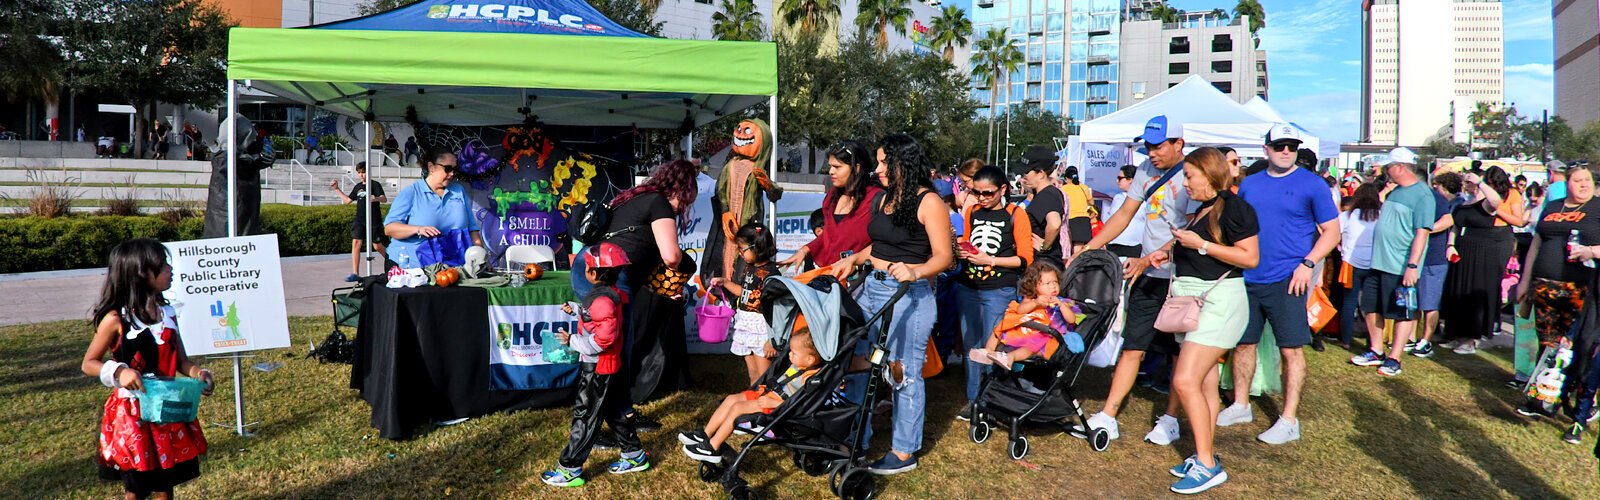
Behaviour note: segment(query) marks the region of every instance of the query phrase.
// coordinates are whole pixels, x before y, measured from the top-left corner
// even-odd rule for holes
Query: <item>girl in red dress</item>
[[[142,390],[141,376],[148,374],[167,378],[183,375],[204,381],[206,396],[212,392],[212,373],[193,364],[185,353],[178,333],[175,310],[160,295],[171,286],[172,271],[165,246],[151,239],[133,239],[118,244],[110,252],[107,277],[91,322],[97,329],[81,365],[84,373],[115,389],[105,403],[99,436],[97,459],[102,479],[123,481],[126,498],[171,499],[174,486],[199,476],[199,457],[206,453],[207,445],[198,422],[176,423],[143,423],[136,393]]]

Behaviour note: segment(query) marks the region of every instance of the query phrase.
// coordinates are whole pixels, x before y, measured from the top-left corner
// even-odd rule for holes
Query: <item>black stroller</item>
[[[1074,300],[1086,318],[1076,327],[1084,342],[1083,353],[1070,353],[1062,333],[1044,324],[1029,322],[1023,325],[1050,335],[1058,347],[1047,358],[1019,361],[1014,365],[1022,367],[1020,371],[1008,371],[995,367],[985,374],[977,396],[973,402],[969,437],[976,443],[986,442],[996,425],[1007,425],[1010,433],[1009,456],[1016,461],[1024,458],[1029,450],[1029,441],[1022,434],[1022,426],[1026,423],[1062,425],[1063,430],[1090,441],[1096,451],[1104,451],[1109,445],[1109,433],[1098,429],[1090,436],[1075,432],[1075,428],[1088,429],[1085,415],[1071,389],[1094,347],[1105,338],[1112,325],[1120,298],[1122,266],[1115,255],[1105,250],[1093,250],[1080,254],[1061,277],[1064,297]]]
[[[781,353],[758,383],[772,385],[789,368],[787,340],[798,316],[804,316],[823,364],[819,372],[773,413],[742,416],[738,421],[750,424],[746,433],[753,436],[726,466],[701,462],[698,476],[705,482],[719,481],[731,498],[754,498],[755,490],[737,474],[740,463],[758,446],[777,445],[792,450],[794,466],[813,478],[829,474],[830,489],[841,498],[863,499],[875,496],[875,480],[865,465],[863,438],[887,356],[886,338],[894,304],[908,291],[903,285],[878,314],[863,320],[863,311],[833,277],[821,276],[804,283],[783,277],[770,277],[762,287],[762,308],[775,333],[775,346]],[[871,321],[882,321],[884,327],[872,342],[865,400],[859,404],[846,400],[838,390],[849,374],[856,343],[867,337]]]

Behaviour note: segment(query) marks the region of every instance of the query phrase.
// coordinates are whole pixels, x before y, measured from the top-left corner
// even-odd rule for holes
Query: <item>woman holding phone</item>
[[[985,347],[987,339],[1017,293],[1016,287],[1023,270],[1033,261],[1034,253],[1032,228],[1025,210],[1007,202],[1008,186],[1004,173],[999,167],[985,166],[974,174],[968,190],[977,200],[976,204],[963,210],[962,216],[968,231],[958,242],[957,258],[962,263],[956,290],[962,336],[965,346],[960,353]],[[965,363],[967,375],[966,394],[969,401],[976,397],[985,365],[969,359]],[[962,420],[970,420],[971,405],[967,405],[958,417]]]

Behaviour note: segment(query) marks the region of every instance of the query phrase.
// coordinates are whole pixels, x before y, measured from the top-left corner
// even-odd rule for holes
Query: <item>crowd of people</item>
[[[1029,148],[1018,180],[980,160],[969,160],[943,175],[910,135],[890,135],[874,146],[847,140],[827,149],[829,186],[813,222],[816,239],[780,261],[774,237],[760,219],[726,228],[732,262],[705,284],[736,307],[730,351],[743,357],[752,389],[729,395],[703,426],[678,435],[685,453],[696,460],[718,462],[740,415],[775,409],[814,373],[820,358],[802,324],[785,347],[791,371],[777,387],[755,386],[780,351],[759,311],[761,282],[788,269],[827,267],[869,315],[888,306],[897,289],[906,286],[886,327],[889,448],[867,468],[885,476],[914,470],[923,447],[929,395],[923,378],[930,355],[962,360],[967,400],[976,399],[984,372],[1043,352],[1039,336],[996,334],[1007,316],[1060,305],[1065,270],[1084,253],[1104,249],[1122,259],[1125,297],[1111,336],[1120,348],[1104,403],[1078,432],[1100,431],[1119,439],[1124,404],[1141,377],[1170,396],[1144,440],[1166,447],[1189,435],[1196,453],[1171,469],[1175,493],[1200,493],[1229,480],[1216,448],[1217,429],[1254,421],[1251,390],[1259,359],[1281,363],[1282,406],[1258,441],[1285,446],[1303,437],[1300,407],[1307,376],[1306,347],[1322,352],[1324,335],[1356,353],[1349,361],[1389,377],[1402,375],[1402,357],[1430,358],[1440,348],[1467,356],[1502,329],[1505,308],[1531,321],[1541,352],[1517,352],[1530,359],[1567,357],[1564,382],[1528,368],[1507,382],[1518,390],[1554,383],[1559,397],[1528,398],[1518,411],[1535,418],[1568,418],[1574,423],[1564,439],[1577,444],[1596,412],[1595,306],[1589,297],[1600,252],[1600,204],[1594,204],[1594,170],[1551,163],[1550,185],[1515,183],[1501,168],[1434,173],[1410,150],[1399,147],[1373,162],[1376,171],[1351,173],[1338,181],[1319,172],[1296,127],[1279,123],[1263,134],[1261,161],[1247,169],[1231,148],[1190,147],[1178,121],[1158,115],[1135,141],[1149,161],[1117,170],[1118,193],[1096,193],[1049,148]],[[646,181],[611,198],[603,240],[576,252],[571,276],[581,328],[557,336],[583,359],[568,445],[541,480],[555,486],[582,486],[585,463],[594,447],[618,448],[622,456],[606,468],[613,475],[648,470],[652,462],[637,434],[661,428],[633,407],[657,388],[634,386],[649,349],[667,352],[661,387],[688,387],[683,338],[684,292],[670,283],[697,270],[678,243],[679,228],[698,195],[699,166],[679,159],[658,167]],[[153,295],[170,284],[170,270],[146,243],[128,242],[115,251],[84,372],[119,390],[108,403],[101,462],[121,474],[130,492],[167,492],[194,474],[185,458],[132,465],[124,458],[178,447],[205,449],[197,428],[184,440],[164,431],[149,442],[121,445],[131,373],[210,375],[169,349],[140,354],[124,346],[177,334],[148,328],[170,315]],[[449,152],[421,154],[425,179],[400,191],[380,225],[374,202],[385,200],[381,191],[340,194],[365,210],[352,225],[353,249],[360,250],[368,231],[402,267],[482,243]],[[1339,314],[1319,335],[1308,316],[1308,300],[1326,290]],[[863,401],[865,385],[853,379],[842,388],[844,399]],[[1186,322],[1167,315],[1179,301],[1195,314]],[[1233,379],[1225,402],[1221,362]],[[956,418],[982,419],[967,406]]]

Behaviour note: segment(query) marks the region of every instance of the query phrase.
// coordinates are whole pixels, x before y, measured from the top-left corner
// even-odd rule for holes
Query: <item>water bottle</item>
[[[1568,261],[1575,261],[1579,260],[1573,256],[1576,249],[1581,245],[1579,237],[1579,231],[1575,229],[1569,232],[1569,237],[1567,241]],[[1586,260],[1582,262],[1584,266],[1591,268],[1597,267],[1594,260]]]

